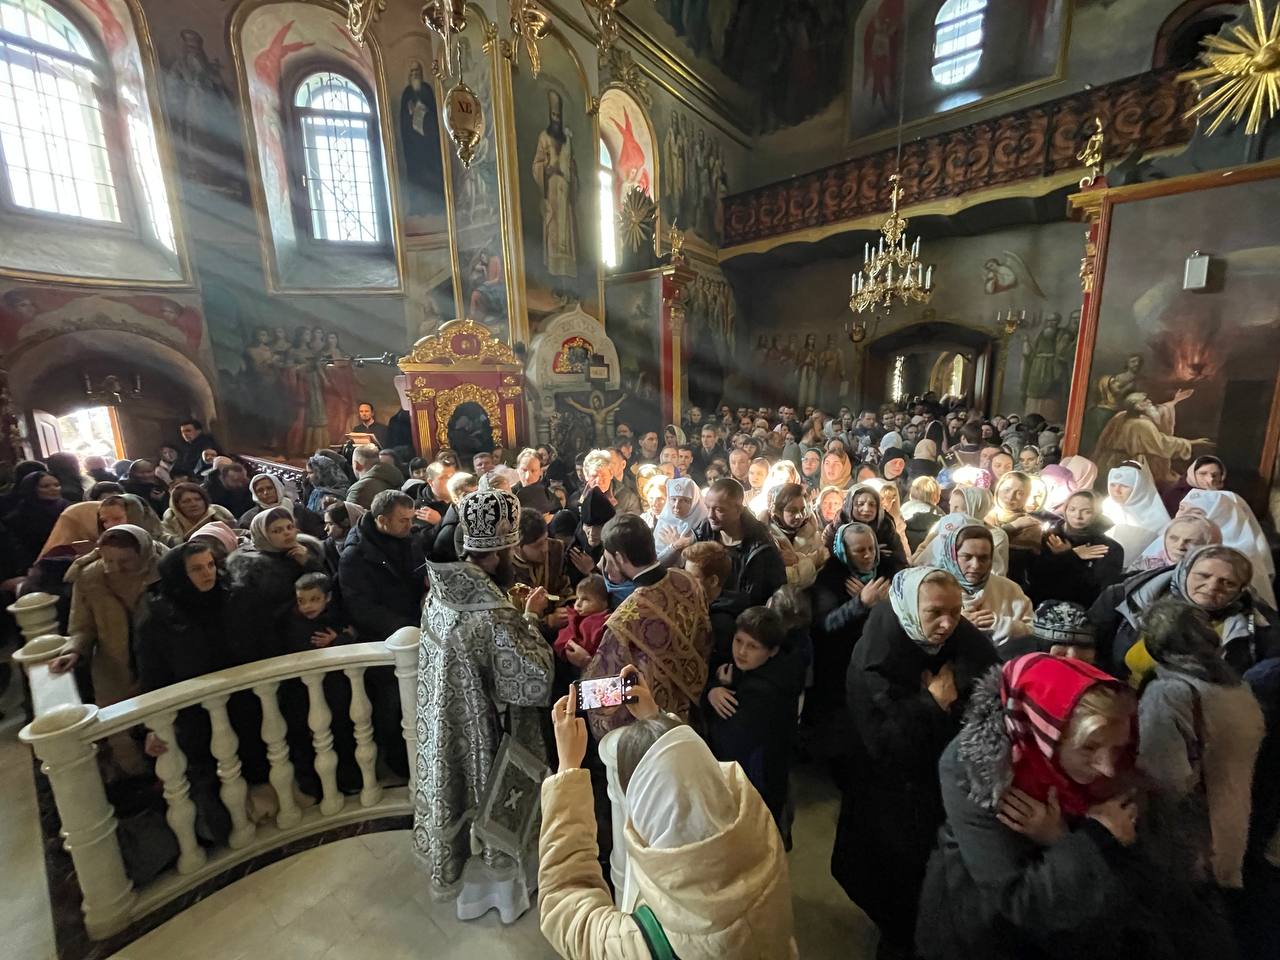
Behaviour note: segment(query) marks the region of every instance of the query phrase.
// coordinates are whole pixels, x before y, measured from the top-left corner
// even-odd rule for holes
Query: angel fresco
[[[1045,299],[1045,294],[1029,268],[1019,255],[1011,251],[1004,251],[999,258],[989,258],[984,263],[984,290],[987,295],[994,295],[1022,287],[1038,299]]]

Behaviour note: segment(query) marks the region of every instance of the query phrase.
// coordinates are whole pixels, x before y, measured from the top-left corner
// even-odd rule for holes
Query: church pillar
[[[697,275],[677,253],[670,263],[662,268],[661,363],[661,409],[664,424],[681,422],[687,393],[686,361],[687,357],[685,296]]]

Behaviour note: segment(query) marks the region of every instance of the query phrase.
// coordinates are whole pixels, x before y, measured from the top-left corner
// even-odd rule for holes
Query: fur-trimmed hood
[[[995,666],[974,685],[962,728],[957,738],[957,757],[963,769],[963,787],[970,800],[986,811],[995,811],[1001,798],[1013,781],[1010,740],[1005,726],[1004,711],[1000,696],[1001,666]]]

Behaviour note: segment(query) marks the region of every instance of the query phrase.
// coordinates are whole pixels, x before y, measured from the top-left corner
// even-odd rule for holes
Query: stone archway
[[[865,345],[861,399],[862,406],[871,408],[890,401],[893,376],[898,357],[906,358],[902,368],[903,386],[907,395],[919,395],[936,388],[948,379],[941,372],[959,356],[963,358],[963,392],[978,406],[986,408],[1000,386],[994,382],[993,362],[996,346],[995,334],[952,322],[931,320],[913,324],[886,334]]]
[[[84,395],[83,377],[87,374],[96,382],[105,374],[115,374],[128,382],[135,373],[142,377],[142,396],[117,408],[127,451],[136,456],[153,456],[159,444],[177,437],[177,420],[191,415],[210,425],[217,417],[214,389],[208,377],[193,360],[169,344],[134,332],[106,329],[81,329],[25,339],[5,358],[9,371],[9,387],[15,407],[20,410],[43,409],[58,416],[89,404]]]

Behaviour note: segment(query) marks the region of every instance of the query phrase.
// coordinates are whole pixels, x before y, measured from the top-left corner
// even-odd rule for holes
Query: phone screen
[[[579,680],[577,686],[577,707],[580,711],[619,706],[624,703],[631,684],[629,680],[625,681],[619,675],[591,680]]]

